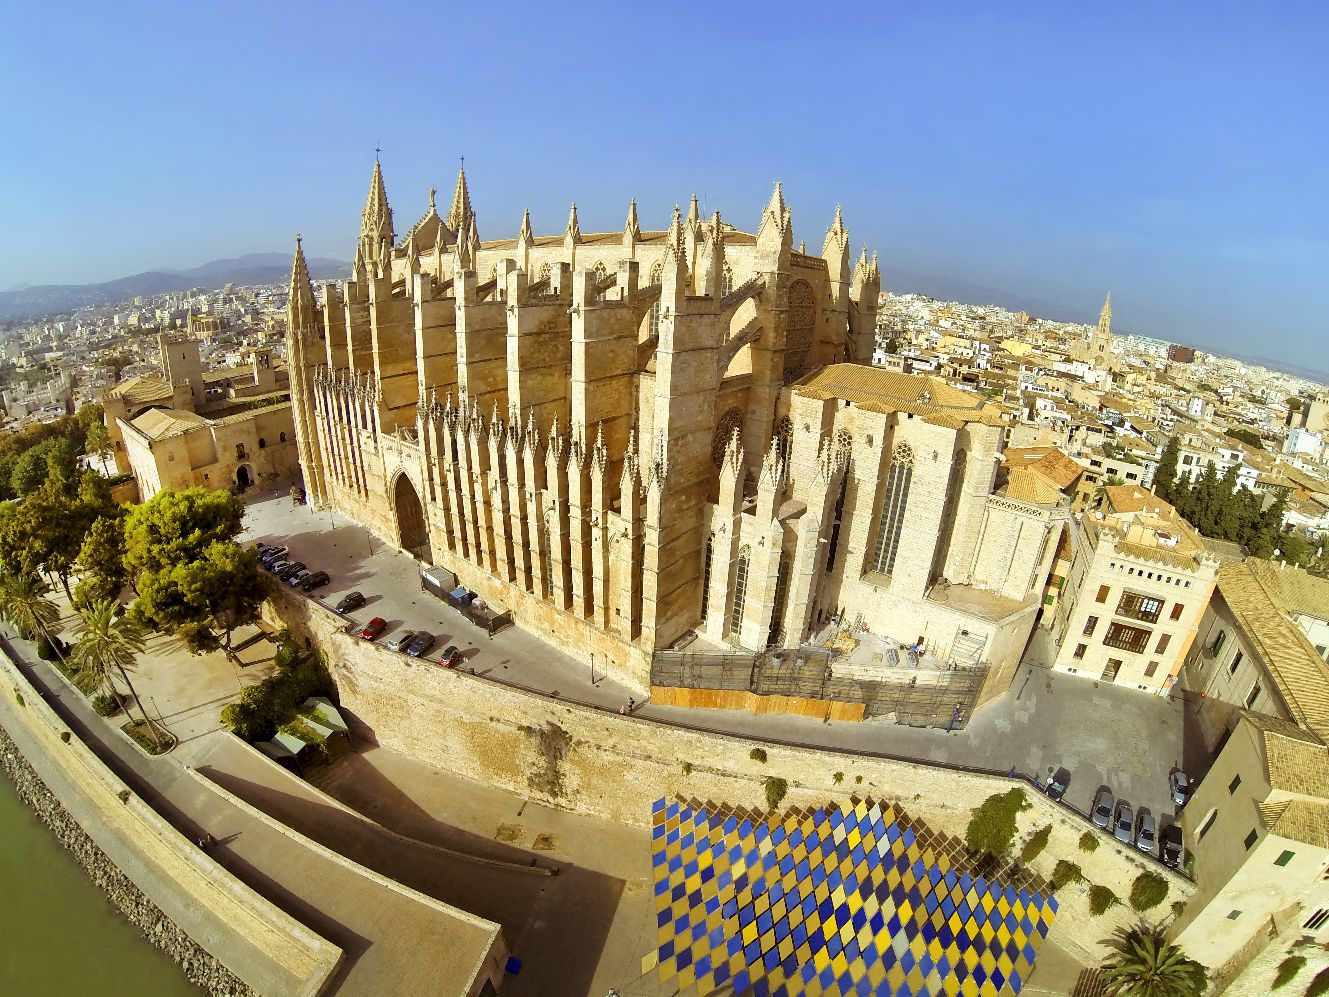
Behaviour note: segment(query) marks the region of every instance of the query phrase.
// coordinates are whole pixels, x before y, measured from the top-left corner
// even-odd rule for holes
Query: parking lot
[[[1192,776],[1201,776],[1199,754],[1186,748],[1183,704],[1028,665],[1020,667],[1009,693],[983,709],[959,732],[917,728],[876,721],[863,723],[829,722],[807,717],[641,705],[639,716],[746,736],[992,770],[1010,770],[1043,780],[1063,766],[1070,775],[1064,803],[1087,815],[1097,791],[1106,786],[1138,814],[1142,807],[1156,819],[1158,832],[1177,819],[1167,779],[1174,768],[1185,767]],[[284,543],[312,567],[329,571],[331,583],[311,594],[331,607],[349,591],[362,590],[368,602],[349,617],[361,625],[378,615],[388,621],[383,640],[404,629],[426,629],[438,638],[429,656],[435,660],[447,645],[456,644],[464,659],[462,666],[494,679],[616,710],[634,693],[593,672],[593,661],[559,649],[515,625],[491,637],[447,604],[420,588],[418,562],[337,515],[293,505],[284,495],[249,505],[243,540]]]

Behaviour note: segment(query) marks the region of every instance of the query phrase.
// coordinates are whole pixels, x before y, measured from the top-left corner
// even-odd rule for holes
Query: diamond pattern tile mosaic
[[[652,841],[658,947],[643,959],[643,972],[657,971],[660,980],[699,997],[717,991],[773,997],[813,994],[990,997],[1019,994],[1056,914],[1057,902],[1048,892],[1001,884],[957,869],[940,840],[893,805],[854,800],[837,805],[764,818],[717,805],[660,800],[654,805]]]

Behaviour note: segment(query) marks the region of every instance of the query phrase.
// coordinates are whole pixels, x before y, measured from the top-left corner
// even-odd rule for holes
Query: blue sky
[[[797,237],[816,250],[839,202],[855,240],[879,250],[884,266],[934,273],[1092,312],[1111,289],[1116,326],[1206,346],[1323,367],[1329,335],[1329,7],[1312,4],[890,4],[850,8],[772,3],[499,5],[197,3],[11,5],[0,40],[6,153],[0,160],[0,284],[97,281],[160,266],[187,267],[221,256],[285,248],[298,230],[312,255],[350,258],[376,143],[400,231],[423,212],[431,183],[445,200],[464,154],[482,238],[514,233],[527,206],[537,231],[560,232],[575,199],[584,231],[621,228],[628,198],[636,196],[644,227],[663,227],[673,205],[694,191],[736,225],[752,226],[775,178],[784,182]]]

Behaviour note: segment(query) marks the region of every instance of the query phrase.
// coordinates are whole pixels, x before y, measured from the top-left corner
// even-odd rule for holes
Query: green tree
[[[1255,449],[1264,450],[1265,448],[1263,440],[1258,434],[1252,431],[1241,427],[1230,428],[1225,431],[1225,435],[1235,440],[1242,442]]]
[[[1111,997],[1201,997],[1208,988],[1208,975],[1205,966],[1188,957],[1175,945],[1167,941],[1165,933],[1161,927],[1141,922],[1135,926],[1118,928],[1103,944],[1110,949],[1110,956],[1102,963],[1104,992]]]
[[[49,599],[50,587],[39,575],[22,573],[14,574],[6,573],[0,580],[0,618],[13,627],[23,639],[34,642],[42,640],[52,642],[60,620],[59,608]]]
[[[1174,436],[1169,437],[1152,478],[1152,489],[1162,500],[1172,503],[1176,483],[1180,444],[1178,437]]]
[[[78,684],[87,694],[101,690],[116,696],[115,681],[116,676],[124,683],[143,718],[146,730],[157,740],[156,728],[143,706],[129,678],[137,657],[146,648],[144,631],[131,617],[122,614],[122,607],[116,599],[101,599],[80,610],[81,620],[77,640],[70,654],[70,662]]]
[[[100,422],[90,425],[85,438],[85,453],[101,460],[112,448],[110,437],[105,425]]]
[[[997,856],[1004,854],[1010,847],[1016,835],[1018,813],[1030,807],[1023,790],[1019,788],[1014,788],[1004,793],[994,794],[972,812],[971,820],[965,832],[966,845],[971,852]]]
[[[141,574],[137,581],[138,597],[131,608],[136,619],[159,630],[177,633],[193,653],[204,653],[224,646],[229,650],[233,628],[255,620],[265,594],[255,552],[227,540],[212,542],[196,557],[164,569]]]
[[[125,522],[125,565],[132,579],[171,569],[199,558],[212,542],[232,540],[241,531],[244,508],[243,502],[227,493],[199,487],[180,491],[164,491],[131,510]]]
[[[53,437],[24,451],[15,461],[12,468],[10,482],[13,493],[21,497],[35,491],[53,477],[68,482],[75,479],[77,452],[74,445],[68,438]]]
[[[76,591],[76,604],[85,605],[107,599],[116,599],[128,581],[128,574],[124,565],[125,548],[123,515],[111,514],[98,517],[85,535],[76,560],[76,566],[82,577]]]

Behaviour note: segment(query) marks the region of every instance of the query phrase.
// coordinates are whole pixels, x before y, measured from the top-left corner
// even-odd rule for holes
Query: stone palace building
[[[855,259],[838,209],[818,256],[795,247],[790,212],[777,183],[753,234],[677,206],[666,230],[644,231],[632,202],[622,232],[582,233],[574,205],[561,235],[534,235],[528,213],[515,237],[481,241],[464,171],[445,215],[434,204],[399,237],[376,161],[350,280],[323,286],[320,306],[297,238],[289,306],[288,359],[300,461],[310,502],[335,508],[425,562],[443,566],[492,606],[510,610],[518,623],[644,690],[654,653],[696,639],[693,648],[753,651],[798,644],[834,616],[958,662],[990,665],[984,700],[1007,686],[1030,630],[1068,511],[1062,495],[1022,469],[998,475],[1007,417],[998,404],[935,379],[871,368],[880,280],[875,255]]]

